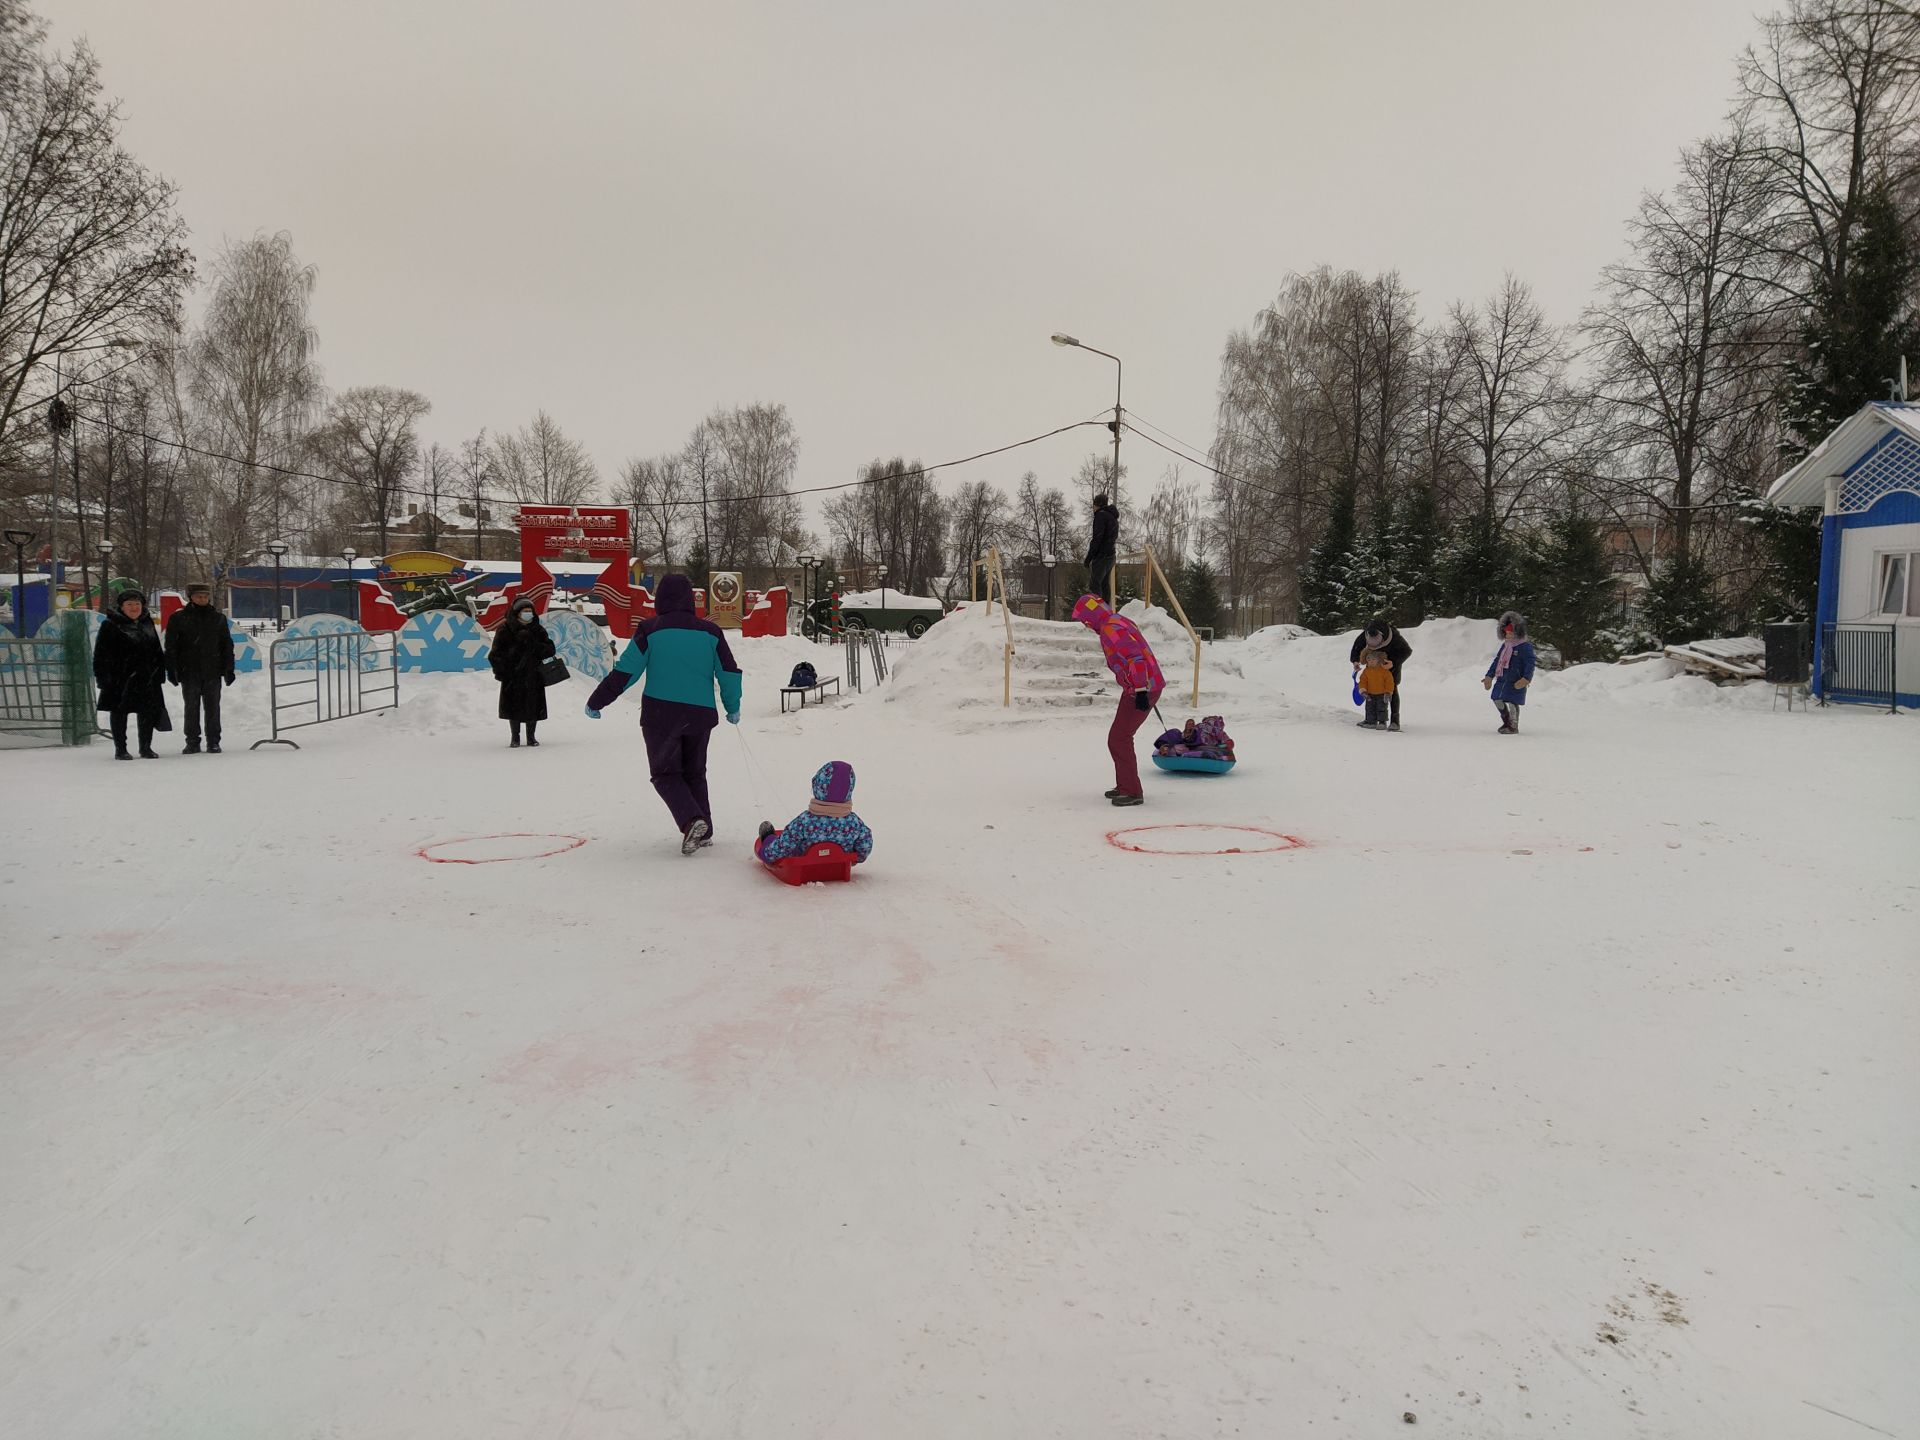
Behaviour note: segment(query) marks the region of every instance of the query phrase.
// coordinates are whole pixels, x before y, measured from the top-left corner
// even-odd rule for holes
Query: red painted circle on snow
[[[548,834],[528,832],[509,832],[501,834],[460,838],[426,844],[416,850],[416,856],[432,863],[476,865],[540,859],[569,852],[587,843],[586,837],[563,834]],[[522,853],[483,855],[464,855],[433,853],[460,846],[484,846],[504,841],[562,842],[545,849],[528,848]]]
[[[1303,838],[1259,827],[1200,823],[1134,827],[1108,832],[1106,840],[1116,848],[1133,853],[1182,856],[1215,856],[1274,853],[1307,847],[1307,843]],[[1177,831],[1212,832],[1221,840],[1231,835],[1257,836],[1264,844],[1224,844],[1212,846],[1163,847],[1141,842],[1134,837],[1167,835]]]

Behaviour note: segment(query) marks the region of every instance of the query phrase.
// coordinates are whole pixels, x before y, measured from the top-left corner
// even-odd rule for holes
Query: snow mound
[[[841,594],[840,602],[843,609],[874,609],[943,611],[945,607],[938,599],[913,595],[897,589],[889,589],[885,591],[874,590]]]

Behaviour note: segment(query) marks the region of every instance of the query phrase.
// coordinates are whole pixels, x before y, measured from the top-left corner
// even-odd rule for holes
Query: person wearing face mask
[[[143,592],[131,589],[120,594],[113,611],[104,616],[93,650],[92,669],[98,688],[97,710],[108,712],[117,761],[132,759],[128,749],[128,716],[137,716],[140,758],[160,758],[151,746],[155,731],[172,731],[164,696],[167,662],[160,635],[146,608]]]
[[[519,748],[524,724],[527,746],[537,747],[536,729],[538,722],[547,718],[546,689],[541,671],[544,660],[556,653],[555,643],[540,622],[534,601],[527,599],[517,600],[496,634],[489,656],[489,664],[500,686],[498,716],[511,724],[510,748]]]

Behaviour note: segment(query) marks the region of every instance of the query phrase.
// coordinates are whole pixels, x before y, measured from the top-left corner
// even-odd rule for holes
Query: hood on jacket
[[[1512,640],[1517,643],[1528,639],[1527,623],[1525,617],[1516,611],[1508,610],[1501,615],[1497,623],[1497,634],[1503,641],[1507,639],[1507,630],[1510,625],[1513,629]]]
[[[1076,602],[1072,611],[1072,618],[1091,629],[1098,630],[1106,618],[1113,613],[1108,603],[1097,595],[1089,593],[1081,596]]]
[[[836,761],[823,764],[813,777],[811,786],[812,800],[808,808],[810,813],[826,816],[844,816],[851,813],[855,776],[852,767],[845,762]]]
[[[1393,628],[1384,618],[1377,618],[1370,621],[1365,627],[1364,634],[1370,646],[1384,645],[1390,642],[1393,636]]]
[[[694,588],[689,577],[678,573],[667,575],[661,579],[658,591],[655,597],[655,608],[657,615],[680,614],[692,615],[696,613]]]
[[[538,607],[531,598],[517,598],[509,610],[509,617],[517,615],[521,610],[530,610],[534,612],[537,622],[538,616]]]

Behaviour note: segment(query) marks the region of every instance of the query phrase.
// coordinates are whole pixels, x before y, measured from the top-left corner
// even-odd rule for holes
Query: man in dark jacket
[[[1110,600],[1111,579],[1116,555],[1119,519],[1117,507],[1109,502],[1109,497],[1102,493],[1095,496],[1091,538],[1085,562],[1089,572],[1088,592],[1104,600]]]
[[[202,752],[202,714],[207,754],[220,754],[222,687],[234,683],[234,649],[227,617],[213,606],[211,587],[202,583],[188,586],[188,604],[173,615],[166,625],[165,644],[167,680],[181,688],[185,713],[185,755]]]
[[[1400,731],[1400,688],[1402,664],[1411,655],[1411,646],[1385,619],[1373,619],[1353,642],[1350,657],[1356,676],[1362,668],[1366,654],[1376,651],[1384,653],[1391,665],[1394,688],[1389,698],[1389,723],[1386,728],[1395,732]],[[1364,719],[1359,724],[1364,726],[1369,723]]]

